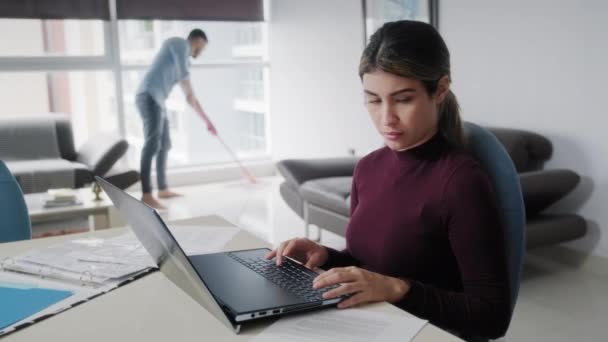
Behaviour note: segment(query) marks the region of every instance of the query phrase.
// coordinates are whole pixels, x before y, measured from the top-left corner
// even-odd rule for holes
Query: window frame
[[[104,46],[104,55],[92,56],[0,56],[0,72],[29,72],[36,71],[40,72],[75,71],[106,71],[111,73],[114,79],[117,116],[119,133],[122,138],[127,136],[125,113],[125,98],[123,72],[138,70],[145,70],[150,64],[131,64],[123,63],[121,57],[119,31],[119,20],[117,16],[117,0],[108,0],[109,10],[110,15],[109,20],[103,20]],[[264,72],[264,79],[265,93],[269,90],[269,78],[267,74],[270,66],[266,52],[261,60],[245,60],[241,61],[229,60],[223,60],[205,61],[191,64],[191,69],[226,67],[235,67],[252,65],[261,67]],[[265,121],[266,146],[264,155],[250,160],[270,159],[271,144],[270,140],[268,104],[266,104]],[[185,166],[171,167],[176,169],[188,167],[202,166],[199,162]],[[266,25],[262,32],[262,39],[267,42],[268,34]],[[216,163],[205,163],[204,165],[214,164]],[[265,12],[268,7],[265,3]],[[268,96],[265,101],[270,101]],[[268,19],[268,13],[264,14]]]

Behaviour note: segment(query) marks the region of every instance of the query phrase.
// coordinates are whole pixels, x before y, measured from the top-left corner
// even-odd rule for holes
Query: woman
[[[510,318],[509,288],[505,250],[495,195],[490,181],[476,160],[465,151],[465,144],[457,100],[450,90],[450,69],[449,52],[441,36],[431,25],[412,21],[386,23],[371,38],[362,55],[359,70],[365,93],[367,109],[376,128],[384,139],[386,146],[369,154],[360,160],[354,172],[351,200],[351,216],[346,233],[347,248],[341,252],[325,247],[307,239],[287,240],[267,255],[280,265],[284,255],[303,262],[309,268],[321,267],[330,270],[318,276],[312,284],[316,289],[336,284],[342,285],[326,293],[325,298],[352,294],[337,306],[343,308],[370,302],[387,301],[441,327],[467,337],[497,338],[505,334]]]

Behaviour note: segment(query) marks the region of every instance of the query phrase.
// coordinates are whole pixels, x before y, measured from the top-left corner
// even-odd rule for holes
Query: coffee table
[[[38,223],[58,221],[86,217],[89,219],[89,230],[101,229],[110,227],[112,203],[102,192],[100,195],[102,201],[94,201],[95,195],[90,187],[74,190],[78,199],[81,204],[60,207],[46,208],[44,205],[48,197],[48,193],[34,193],[24,195],[30,218],[32,224]]]

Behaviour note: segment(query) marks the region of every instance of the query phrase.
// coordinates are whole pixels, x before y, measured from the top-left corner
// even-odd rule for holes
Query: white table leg
[[[109,210],[106,210],[105,212],[101,214],[93,215],[89,216],[89,227],[91,231],[97,230],[100,229],[105,229],[109,228],[110,218]]]

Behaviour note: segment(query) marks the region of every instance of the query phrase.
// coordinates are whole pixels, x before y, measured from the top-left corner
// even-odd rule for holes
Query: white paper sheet
[[[110,279],[118,279],[137,272],[151,266],[150,259],[147,255],[132,257],[131,253],[139,247],[135,245],[128,246],[113,243],[111,239],[107,240],[99,239],[82,239],[67,242],[32,251],[20,256],[13,258],[14,264],[9,263],[4,267],[26,272],[53,277],[73,279],[77,280],[84,277],[98,283],[102,283]]]
[[[356,342],[389,341],[411,341],[424,326],[428,322],[409,315],[403,315],[391,314],[356,308],[342,309],[331,309],[282,318],[263,331],[250,341],[255,342],[339,342],[343,341]]]
[[[8,269],[55,278],[87,281],[102,284],[112,280],[117,280],[147,268],[155,266],[152,259],[132,232],[109,239],[90,238],[78,239],[36,250],[31,251],[2,262],[3,266]],[[222,251],[224,247],[238,232],[238,228],[215,226],[175,226],[170,229],[187,255],[212,253]]]

